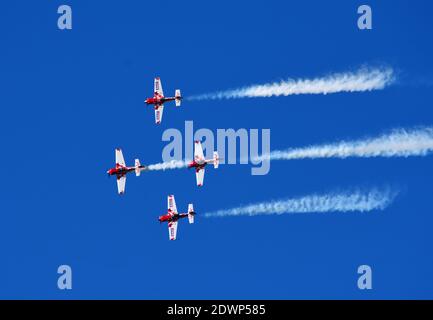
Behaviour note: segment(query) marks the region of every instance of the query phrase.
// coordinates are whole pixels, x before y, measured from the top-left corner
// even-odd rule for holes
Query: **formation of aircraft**
[[[194,219],[195,213],[193,208],[193,204],[188,204],[188,213],[178,213],[175,200],[174,195],[169,195],[167,199],[168,209],[166,214],[158,217],[159,223],[166,222],[168,223],[169,237],[170,240],[176,240],[177,234],[178,220],[188,217],[189,222],[190,224],[194,223]]]
[[[195,159],[188,164],[188,168],[195,168],[196,174],[197,187],[198,186],[202,186],[203,184],[205,169],[206,165],[210,163],[213,163],[215,169],[217,169],[219,165],[219,159],[218,154],[215,150],[213,154],[213,159],[205,159],[201,143],[200,141],[195,141],[194,158]]]
[[[115,167],[108,170],[107,173],[110,176],[116,175],[117,179],[118,194],[124,194],[125,190],[126,180],[126,174],[135,170],[136,176],[140,176],[141,171],[146,169],[146,166],[141,165],[139,159],[135,159],[135,166],[126,166],[122,151],[120,148],[115,148],[115,163],[116,161]]]
[[[154,78],[154,96],[145,100],[146,105],[154,105],[155,115],[155,123],[160,124],[162,120],[163,113],[164,107],[164,103],[170,101],[175,101],[175,104],[177,107],[181,105],[181,101],[182,97],[179,89],[175,90],[175,97],[165,97],[164,95],[161,81],[159,77]]]
[[[135,166],[126,166],[121,148],[115,148],[115,166],[107,171],[108,176],[116,176],[117,180],[118,193],[121,195],[125,193],[126,175],[130,172],[135,172],[136,176],[140,176],[142,170],[147,170],[146,166],[140,164],[139,159],[135,159]],[[170,194],[167,199],[168,209],[167,213],[158,217],[159,223],[167,222],[168,226],[170,240],[176,240],[177,234],[178,220],[188,217],[189,224],[194,223],[194,218],[195,214],[193,204],[189,204],[187,213],[178,213],[174,196]],[[175,90],[175,97],[165,97],[163,91],[160,77],[154,78],[154,96],[145,100],[146,105],[154,105],[155,115],[155,124],[161,124],[164,107],[164,103],[170,101],[175,101],[175,106],[181,106],[182,97],[179,89]],[[219,167],[219,157],[217,151],[213,152],[213,159],[205,159],[202,146],[200,141],[195,141],[194,160],[188,164],[187,168],[195,168],[197,185],[202,187],[204,178],[205,168],[208,164],[212,163],[215,169]]]

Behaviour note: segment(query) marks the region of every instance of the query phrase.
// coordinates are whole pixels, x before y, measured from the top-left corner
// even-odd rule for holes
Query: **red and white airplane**
[[[160,124],[162,120],[163,113],[164,107],[164,103],[168,101],[175,101],[175,106],[180,106],[182,97],[179,89],[175,90],[175,97],[164,97],[161,81],[159,77],[154,78],[154,97],[145,99],[145,103],[149,105],[154,105],[155,115],[155,120],[156,124]]]
[[[197,186],[202,186],[203,184],[205,170],[205,166],[209,163],[213,163],[215,169],[217,169],[219,165],[219,160],[218,153],[215,151],[213,154],[213,159],[209,159],[207,160],[205,159],[201,143],[200,141],[195,141],[194,160],[192,161],[188,164],[188,168],[195,168],[196,174]]]
[[[190,224],[194,223],[194,217],[195,213],[193,208],[193,204],[188,204],[188,213],[178,213],[176,205],[174,195],[169,195],[167,199],[168,205],[168,209],[167,214],[157,217],[160,223],[164,222],[168,222],[169,236],[169,240],[176,240],[177,232],[178,220],[183,218],[188,217],[189,222]]]
[[[127,167],[124,160],[123,154],[120,148],[115,148],[115,159],[116,163],[115,167],[108,170],[107,173],[109,176],[116,175],[117,179],[118,194],[124,194],[125,190],[126,179],[126,175],[128,172],[135,171],[136,176],[140,176],[141,171],[146,169],[146,166],[141,165],[139,159],[135,159],[135,166]]]

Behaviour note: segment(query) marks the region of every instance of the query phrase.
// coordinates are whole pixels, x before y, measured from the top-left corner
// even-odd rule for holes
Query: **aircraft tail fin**
[[[215,151],[213,155],[213,160],[214,168],[217,169],[219,165],[219,159],[220,161],[218,154],[219,153]]]
[[[193,224],[194,222],[194,217],[195,213],[194,211],[193,204],[189,204],[188,207],[188,219],[190,224]]]
[[[175,104],[177,107],[181,105],[181,100],[182,98],[181,93],[179,89],[178,89],[176,90],[175,91]]]
[[[139,159],[135,159],[135,170],[136,176],[140,176],[141,170],[141,165]]]

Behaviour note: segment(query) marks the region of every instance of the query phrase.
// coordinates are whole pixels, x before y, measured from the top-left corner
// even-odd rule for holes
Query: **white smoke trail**
[[[146,166],[146,169],[151,171],[160,170],[179,169],[187,167],[188,163],[187,161],[179,161],[173,160],[171,161],[162,163],[154,164]]]
[[[323,194],[315,194],[297,198],[277,201],[265,202],[205,213],[204,217],[214,217],[237,216],[245,215],[250,216],[263,215],[305,213],[345,212],[368,212],[374,210],[383,210],[391,204],[397,195],[398,191],[389,187],[381,189],[375,188],[367,191],[357,190],[350,192],[346,192]]]
[[[198,95],[187,98],[189,100],[208,100],[223,99],[246,98],[260,97],[283,96],[305,94],[323,94],[343,92],[359,92],[376,90],[380,90],[393,83],[395,79],[393,68],[388,67],[374,68],[364,67],[355,72],[337,73],[322,78],[306,79],[290,79],[276,83],[271,83],[259,85],[254,85],[238,89],[217,92]]]
[[[411,130],[398,129],[394,130],[387,134],[374,138],[368,138],[363,140],[347,141],[343,141],[332,144],[319,145],[300,148],[290,149],[283,151],[274,151],[267,155],[263,155],[255,160],[264,159],[281,160],[329,158],[366,157],[396,157],[425,156],[433,151],[433,127],[425,127]]]

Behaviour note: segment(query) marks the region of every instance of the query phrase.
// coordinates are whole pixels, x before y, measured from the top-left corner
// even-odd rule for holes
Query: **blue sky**
[[[433,80],[432,3],[425,1],[369,1],[373,11],[373,31],[360,31],[357,27],[359,1],[278,1],[230,2],[128,1],[123,4],[104,1],[22,1],[0,5],[0,28],[2,35],[0,86],[2,153],[3,163],[1,193],[0,235],[2,257],[0,265],[0,298],[52,298],[56,299],[89,298],[175,299],[244,298],[248,299],[337,298],[352,299],[433,298],[432,172],[432,157],[306,160],[273,162],[268,176],[251,176],[248,165],[225,166],[207,171],[203,189],[196,188],[194,174],[185,170],[143,173],[140,178],[128,177],[125,197],[118,197],[114,178],[108,179],[105,171],[114,164],[114,147],[122,147],[128,164],[137,156],[145,164],[161,162],[162,132],[168,128],[183,128],[186,120],[194,120],[194,128],[271,128],[271,149],[281,149],[378,134],[393,128],[433,124]],[[363,64],[389,65],[398,71],[398,83],[384,90],[364,93],[185,102],[180,109],[167,105],[161,127],[154,124],[153,110],[142,101],[152,93],[153,76],[161,76],[166,94],[179,87],[185,96],[289,78],[312,77],[359,68]],[[356,186],[373,186],[386,184],[400,185],[405,190],[387,210],[367,213],[291,215],[202,219],[199,212]],[[166,195],[175,194],[178,208],[182,210],[192,201],[198,214],[194,225],[180,222],[177,242],[168,242],[167,227],[158,223],[156,217],[166,211]],[[73,9],[73,30],[57,30],[57,6],[67,2]],[[357,289],[357,266],[368,263],[373,268],[373,291]],[[73,269],[73,290],[57,290],[57,266],[68,263]]]

